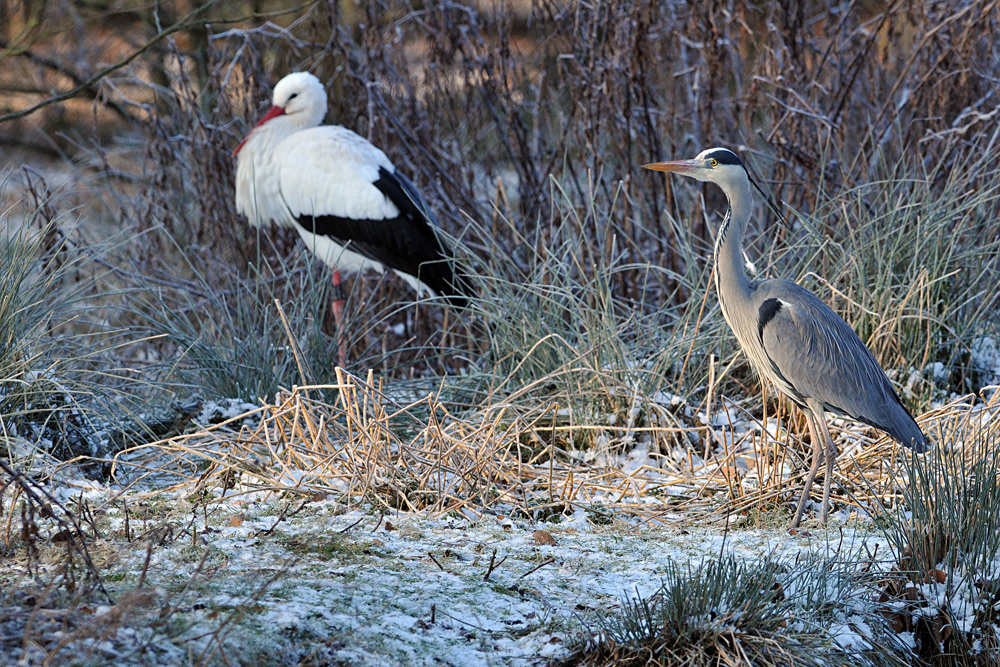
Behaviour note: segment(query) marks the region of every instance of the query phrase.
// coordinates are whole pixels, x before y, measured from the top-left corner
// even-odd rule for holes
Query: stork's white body
[[[448,257],[431,227],[434,220],[416,189],[397,171],[384,152],[344,126],[319,125],[327,111],[326,92],[316,77],[307,73],[294,73],[281,80],[274,89],[274,106],[237,148],[236,207],[254,226],[272,224],[294,226],[312,253],[336,270],[355,271],[367,268],[382,272],[389,267],[420,293],[443,292],[441,267],[420,270],[435,279],[431,286],[417,277],[417,267]],[[313,233],[321,226],[339,225],[337,234]],[[362,238],[351,238],[342,226],[361,232]],[[447,270],[450,286],[451,266]]]

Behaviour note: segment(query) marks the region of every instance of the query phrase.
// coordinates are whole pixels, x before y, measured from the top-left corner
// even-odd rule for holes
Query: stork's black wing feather
[[[403,216],[415,220],[422,220],[429,225],[436,225],[437,222],[426,203],[414,184],[404,175],[398,172],[392,173],[380,166],[379,173],[379,178],[372,184],[378,189],[398,208]]]
[[[455,275],[452,255],[435,232],[433,216],[413,184],[404,176],[380,167],[379,176],[373,185],[387,197],[399,211],[398,217],[378,220],[348,218],[334,215],[302,216],[297,220],[307,231],[329,237],[352,251],[379,262],[390,268],[416,277],[440,295],[447,297],[452,304],[461,307],[471,293],[467,281]]]

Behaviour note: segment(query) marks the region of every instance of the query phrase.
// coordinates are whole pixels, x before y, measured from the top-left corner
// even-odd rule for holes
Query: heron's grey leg
[[[836,446],[832,438],[821,406],[819,406],[816,418],[822,431],[824,441],[826,445],[826,477],[824,481],[824,493],[820,519],[823,524],[827,523],[831,485],[833,480],[836,455]]]
[[[805,505],[808,499],[814,479],[818,470],[822,453],[822,445],[818,437],[817,430],[815,426],[814,418],[811,412],[805,412],[813,449],[813,456],[810,471],[805,481],[805,485],[794,516],[791,525],[792,528],[797,528],[800,524]]]

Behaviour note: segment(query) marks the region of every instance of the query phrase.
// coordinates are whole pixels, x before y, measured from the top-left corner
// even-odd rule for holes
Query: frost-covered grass
[[[709,665],[728,664],[781,665],[870,665],[877,667],[910,664],[905,646],[889,629],[871,605],[876,582],[867,553],[847,548],[837,553],[816,550],[790,558],[774,551],[753,559],[724,552],[697,562],[671,561],[663,574],[659,591],[648,597],[625,595],[620,610],[598,621],[601,632],[589,642],[579,646],[563,664],[608,665]]]
[[[100,535],[91,549],[105,560],[104,578],[114,603],[89,603],[67,614],[66,642],[60,648],[45,626],[36,628],[35,647],[26,653],[32,665],[50,650],[54,661],[83,656],[87,664],[145,665],[204,664],[369,664],[542,665],[565,656],[580,634],[629,602],[623,596],[650,597],[698,563],[713,563],[717,554],[725,554],[722,567],[779,579],[792,600],[805,600],[823,613],[807,620],[811,633],[838,635],[840,644],[865,646],[874,631],[852,618],[861,592],[844,588],[853,566],[860,567],[885,548],[880,536],[859,525],[795,535],[756,530],[728,531],[723,524],[684,528],[617,515],[610,524],[594,523],[582,507],[555,524],[488,514],[474,520],[458,515],[437,518],[350,510],[333,498],[230,493],[220,498],[221,489],[208,489],[197,498],[184,493],[118,495],[109,489],[72,483],[59,491],[62,498],[85,498],[95,514]],[[16,560],[4,574],[4,587],[27,580],[23,561]],[[828,588],[818,591],[807,572],[838,561],[835,571],[818,575]],[[14,599],[4,610],[5,622],[30,611]],[[769,586],[759,595],[779,599],[785,594]],[[692,581],[691,595],[701,589]],[[146,543],[152,541],[148,564]]]
[[[133,341],[129,333],[111,325],[100,303],[101,290],[95,287],[107,273],[101,263],[114,241],[81,246],[68,216],[55,215],[43,186],[29,180],[37,207],[18,218],[9,205],[5,173],[0,184],[0,406],[0,455],[9,461],[25,463],[37,458],[40,466],[52,459],[67,460],[76,456],[103,457],[116,446],[110,440],[127,441],[143,427],[129,418],[139,399],[123,386],[134,388],[144,383],[131,368],[122,368],[116,350]]]
[[[428,428],[405,438],[386,431],[387,417],[373,395],[344,375],[341,394],[355,401],[338,412],[307,396],[305,387],[280,405],[239,416],[239,405],[205,406],[195,420],[235,419],[124,454],[115,462],[115,485],[65,477],[50,482],[52,498],[76,514],[108,595],[64,591],[67,579],[39,574],[64,569],[54,536],[61,528],[40,507],[26,523],[23,499],[4,493],[3,510],[17,530],[2,583],[6,592],[0,624],[11,641],[3,649],[33,664],[81,655],[92,665],[413,664],[623,664],[649,654],[662,663],[712,664],[715,658],[755,654],[759,664],[935,664],[931,631],[943,636],[952,656],[959,641],[974,660],[995,659],[997,649],[984,638],[998,626],[990,613],[999,566],[989,517],[995,512],[995,450],[966,449],[970,456],[915,461],[908,495],[865,488],[864,477],[837,480],[849,500],[838,500],[830,527],[786,531],[787,513],[743,503],[757,494],[749,472],[726,472],[726,461],[702,462],[692,475],[652,468],[645,444],[586,465],[554,448],[551,463],[526,447],[526,460],[504,459],[484,445],[504,437],[511,447],[521,439],[487,413],[483,422],[435,424],[433,407],[422,411]],[[937,424],[955,435],[947,451],[962,452],[958,424],[979,435],[997,431],[997,410],[955,405]],[[949,550],[929,571],[917,563],[919,540],[941,535]],[[891,457],[875,463],[844,455],[841,468],[887,466],[880,478],[893,480]],[[753,452],[745,437],[728,443],[742,459]],[[37,606],[59,610],[59,623],[37,617]]]
[[[908,467],[908,477],[903,504],[879,517],[884,531],[900,559],[895,576],[890,578],[882,598],[886,613],[896,629],[909,637],[916,651],[930,664],[980,665],[995,659],[1000,648],[1000,541],[996,540],[1000,530],[1000,444],[996,432],[985,434],[968,422],[956,427],[953,440]]]

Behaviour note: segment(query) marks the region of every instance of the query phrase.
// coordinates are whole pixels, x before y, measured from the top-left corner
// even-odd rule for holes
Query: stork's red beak
[[[646,169],[664,172],[671,172],[684,174],[694,172],[705,167],[700,160],[690,160],[668,161],[642,165]]]
[[[233,156],[237,155],[251,135],[253,130],[278,116],[285,114],[285,108],[277,106],[272,106],[264,116],[258,121],[254,127],[239,144],[233,152]]]

